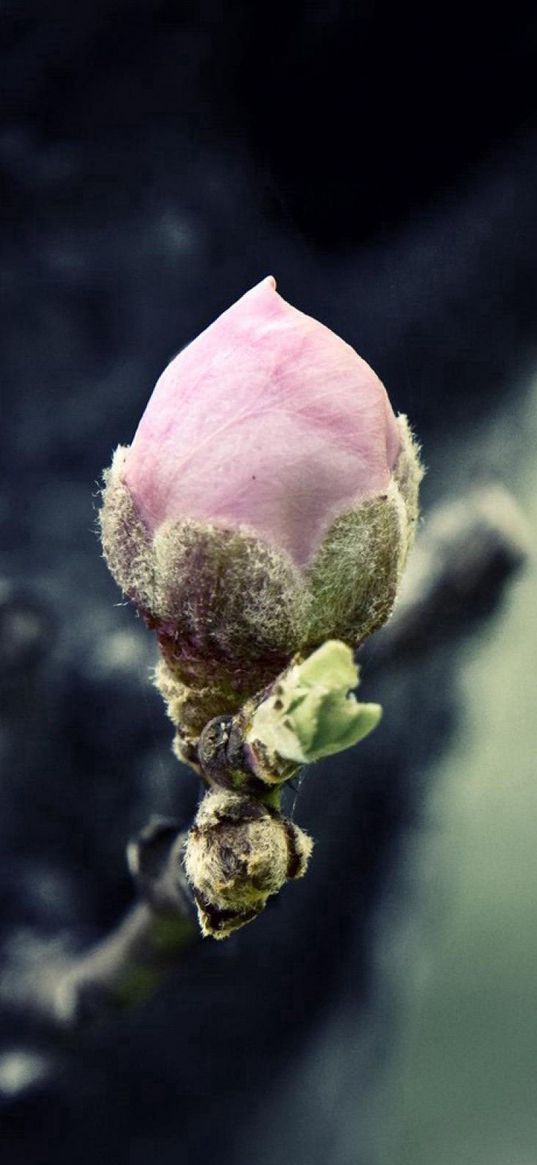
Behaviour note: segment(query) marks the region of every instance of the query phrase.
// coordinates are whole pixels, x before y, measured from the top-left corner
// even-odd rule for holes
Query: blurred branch
[[[154,819],[128,847],[128,863],[140,893],[140,900],[111,933],[94,948],[58,971],[44,998],[42,993],[39,1002],[58,1021],[72,1025],[84,1024],[118,1009],[134,1005],[151,996],[185,951],[199,936],[192,899],[183,869],[183,851],[187,833],[179,831],[176,822]]]

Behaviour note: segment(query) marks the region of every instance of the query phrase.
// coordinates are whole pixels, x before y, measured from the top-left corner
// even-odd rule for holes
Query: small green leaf
[[[351,649],[343,642],[332,640],[324,644],[301,664],[294,664],[278,683],[276,692],[260,705],[254,716],[248,737],[251,742],[260,742],[269,754],[301,764],[310,763],[350,747],[366,736],[379,722],[382,712],[380,705],[359,703],[351,690],[358,685],[358,668],[354,662]]]

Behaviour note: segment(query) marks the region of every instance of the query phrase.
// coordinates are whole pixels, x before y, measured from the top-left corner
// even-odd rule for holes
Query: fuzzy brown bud
[[[187,877],[193,888],[202,933],[220,939],[252,920],[263,910],[269,897],[277,893],[287,881],[300,877],[305,873],[313,844],[308,835],[273,808],[230,791],[219,789],[206,793],[186,842],[184,862]]]

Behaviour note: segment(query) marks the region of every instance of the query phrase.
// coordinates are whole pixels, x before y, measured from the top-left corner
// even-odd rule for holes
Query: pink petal
[[[164,521],[186,518],[214,521],[229,526],[246,525],[261,537],[288,551],[299,565],[311,558],[333,518],[360,500],[386,490],[400,448],[397,424],[381,380],[351,347],[324,326],[286,303],[277,293],[274,278],[268,277],[238,300],[169,364],[156,386],[126,458],[124,478],[148,527],[153,531]]]

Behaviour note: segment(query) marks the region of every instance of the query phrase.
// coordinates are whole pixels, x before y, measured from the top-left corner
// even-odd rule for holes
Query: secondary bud
[[[313,842],[304,832],[274,809],[233,792],[218,790],[206,793],[186,842],[184,863],[187,877],[193,888],[202,933],[221,939],[254,919],[264,908],[269,897],[278,892],[287,881],[300,877],[305,873]]]

